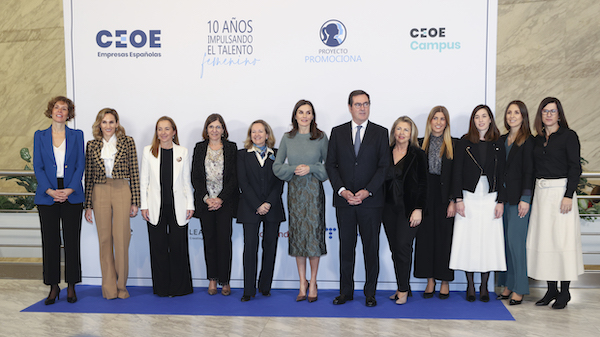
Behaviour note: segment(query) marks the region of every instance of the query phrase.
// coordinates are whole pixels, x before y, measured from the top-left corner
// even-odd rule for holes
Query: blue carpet
[[[355,291],[354,300],[342,305],[333,306],[332,301],[340,293],[336,290],[319,290],[319,299],[311,304],[306,301],[295,303],[298,290],[272,290],[272,297],[265,297],[259,294],[249,302],[241,302],[242,289],[232,289],[232,296],[226,297],[219,294],[212,296],[207,294],[206,288],[195,288],[193,294],[179,297],[159,297],[153,294],[151,287],[128,287],[131,297],[127,299],[106,300],[102,298],[100,286],[77,285],[78,302],[74,304],[66,302],[66,289],[61,290],[60,299],[53,305],[45,306],[43,300],[21,311],[24,312],[57,312],[80,313],[195,315],[303,317],[390,318],[419,319],[508,320],[515,320],[500,300],[495,300],[495,295],[490,293],[491,300],[487,304],[479,301],[472,303],[465,301],[465,292],[451,292],[450,299],[442,300],[438,298],[424,299],[421,292],[415,292],[405,305],[396,305],[394,301],[387,299],[393,291],[378,291],[378,306],[371,308],[365,306],[365,298],[361,291]]]

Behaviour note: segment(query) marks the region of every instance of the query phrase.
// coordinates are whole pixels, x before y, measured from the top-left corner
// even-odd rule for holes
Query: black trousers
[[[259,235],[260,222],[256,223],[243,223],[244,237],[243,266],[244,270],[244,296],[253,296],[256,292],[256,283],[257,271]],[[262,256],[261,269],[258,284],[259,291],[268,293],[271,289],[278,241],[280,222],[273,222],[263,221]]]
[[[61,260],[60,253],[61,240],[60,229],[62,222],[62,237],[64,245],[65,267],[65,272],[64,279],[66,283],[73,284],[81,282],[82,275],[81,268],[80,242],[83,207],[83,203],[72,204],[67,201],[63,203],[55,203],[52,205],[37,205],[41,225],[43,260],[43,280],[44,284],[51,285],[60,283],[60,264]]]
[[[448,200],[443,200],[441,194],[441,187],[440,176],[429,174],[428,193],[428,213],[424,216],[416,236],[415,249],[415,260],[414,275],[418,278],[433,278],[444,281],[454,281],[454,271],[449,268],[450,250],[451,252],[454,218],[446,218],[448,204]]]
[[[410,273],[412,258],[412,249],[413,241],[418,230],[419,226],[415,227],[410,227],[409,222],[405,215],[403,207],[397,207],[386,204],[383,211],[383,223],[387,238],[389,243],[396,276],[398,291],[405,292],[410,289]]]
[[[159,296],[179,296],[189,294],[193,292],[190,264],[189,259],[188,236],[187,234],[188,226],[178,226],[172,205],[167,206],[167,207],[162,206],[158,224],[155,226],[148,222],[148,232],[150,248],[151,268],[153,288],[153,292]]]
[[[363,289],[365,296],[375,296],[378,276],[379,272],[379,236],[381,224],[381,208],[366,208],[359,206],[352,206],[350,207],[340,207],[336,208],[336,216],[338,224],[338,230],[340,245],[340,294],[353,297],[354,287],[354,280],[355,254],[357,238],[357,227],[360,234],[363,247],[363,254],[365,267],[366,281]]]
[[[230,281],[232,257],[232,211],[231,207],[222,207],[215,211],[205,211],[200,214],[200,219],[203,238],[205,258],[207,269],[207,278],[210,280],[215,280],[221,285],[228,285]]]

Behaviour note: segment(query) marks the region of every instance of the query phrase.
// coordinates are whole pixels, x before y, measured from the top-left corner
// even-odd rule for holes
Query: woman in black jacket
[[[383,223],[392,254],[398,287],[396,293],[389,298],[395,300],[397,304],[406,304],[410,288],[409,284],[413,241],[417,232],[417,226],[421,223],[427,197],[427,165],[425,152],[419,148],[417,139],[418,131],[413,121],[408,116],[402,116],[395,121],[390,132],[390,149],[391,155],[390,168],[387,172],[384,185],[385,193],[385,203],[383,213]]]
[[[439,299],[447,299],[449,295],[449,282],[454,281],[454,271],[449,268],[450,253],[452,242],[453,227],[455,212],[455,204],[451,197],[452,163],[454,156],[454,140],[451,136],[449,114],[447,109],[443,106],[436,106],[430,112],[425,130],[424,139],[419,140],[427,156],[428,170],[427,214],[425,215],[417,233],[415,247],[415,262],[414,275],[418,278],[427,278],[427,286],[423,294],[424,298],[432,298],[435,292],[436,280],[441,280]]]
[[[490,108],[485,105],[479,105],[472,111],[468,133],[457,143],[453,169],[453,192],[456,202],[456,213],[449,268],[466,271],[467,281],[467,300],[471,302],[475,301],[474,272],[481,272],[480,301],[489,302],[489,293],[487,287],[490,271],[506,271],[502,219],[505,190],[503,184],[505,160],[505,147],[499,140],[500,133],[496,125]]]
[[[505,286],[502,293],[496,299],[510,299],[509,304],[514,305],[521,304],[523,296],[529,293],[529,283],[527,273],[526,242],[533,185],[533,141],[531,134],[527,108],[523,102],[517,100],[509,103],[506,109],[504,120],[505,127],[509,132],[499,138],[506,148],[506,164],[504,178],[507,196],[507,202],[504,207],[503,218],[507,271],[497,274],[497,286]]]
[[[238,186],[236,169],[237,149],[236,144],[227,140],[228,134],[225,122],[220,114],[211,114],[206,120],[203,133],[204,141],[196,143],[192,164],[192,183],[195,190],[195,216],[200,218],[203,237],[205,258],[209,282],[208,293],[214,296],[217,292],[217,283],[222,285],[222,294],[226,296],[231,294],[230,286],[232,247],[232,218],[237,208]]]
[[[280,223],[285,220],[285,215],[281,196],[282,196],[284,182],[274,175],[272,168],[277,150],[273,148],[275,144],[275,138],[269,124],[262,120],[257,120],[250,125],[245,143],[245,148],[238,151],[237,164],[238,181],[241,193],[237,214],[237,222],[243,224],[244,238],[243,266],[244,272],[244,293],[241,299],[242,303],[248,301],[256,294],[257,258],[259,239],[259,230],[261,222],[263,223],[262,248],[262,265],[258,283],[259,291],[265,296],[270,296],[271,285],[273,277]]]

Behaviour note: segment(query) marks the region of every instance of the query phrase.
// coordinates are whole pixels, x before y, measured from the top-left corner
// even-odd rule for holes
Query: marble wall
[[[65,57],[62,0],[0,0],[0,130],[0,169],[10,169],[23,170],[25,163],[20,157],[19,150],[26,146],[33,154],[33,134],[36,130],[49,127],[51,121],[43,115],[49,98],[66,93]],[[24,192],[22,188],[11,182],[0,181],[0,190]]]
[[[597,18],[600,8],[600,2],[596,0],[546,0],[542,1],[526,0],[499,0],[498,18],[497,71],[496,106],[498,126],[503,125],[502,119],[507,104],[512,100],[519,99],[525,102],[531,115],[535,113],[541,100],[548,96],[558,97],[561,101],[570,127],[578,133],[582,147],[581,155],[590,162],[584,166],[584,171],[600,171],[600,140],[599,136],[600,114],[594,110],[600,106],[600,23]]]
[[[600,2],[596,0],[499,0],[498,22],[497,69],[497,119],[501,129],[503,113],[507,102],[516,99],[524,100],[530,111],[536,111],[538,103],[546,96],[557,96],[563,103],[570,127],[579,134],[582,145],[582,156],[590,162],[583,169],[589,171],[600,171],[599,113],[594,110],[600,106],[600,96],[597,91],[600,86],[600,21],[596,19],[600,10]],[[22,169],[24,163],[19,156],[19,148],[26,147],[32,149],[32,136],[34,131],[48,126],[50,121],[43,116],[44,107],[51,96],[66,94],[62,0],[1,0],[0,5],[0,126],[4,130],[0,134],[0,169]],[[13,191],[21,188],[4,183],[0,189]]]

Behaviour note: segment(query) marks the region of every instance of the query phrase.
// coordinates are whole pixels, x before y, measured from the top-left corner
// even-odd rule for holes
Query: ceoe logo
[[[161,30],[149,30],[148,34],[141,30],[134,30],[129,36],[129,42],[133,47],[138,48],[144,47],[148,42],[150,48],[161,48],[160,38]],[[110,39],[114,36],[107,30],[102,30],[97,33],[96,40],[98,46],[102,48],[107,48],[111,46],[113,41]],[[116,48],[127,48],[127,30],[115,30],[114,40]]]
[[[325,22],[322,26],[320,30],[320,37],[322,42],[326,45],[330,47],[336,47],[340,45],[345,41],[346,37],[346,29],[343,23],[338,20],[333,19]]]

